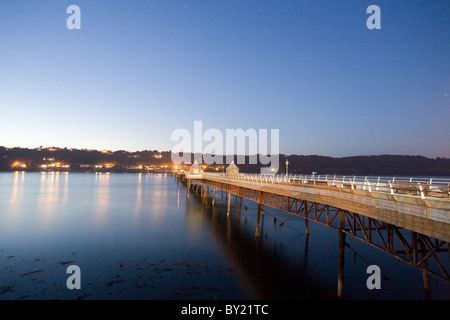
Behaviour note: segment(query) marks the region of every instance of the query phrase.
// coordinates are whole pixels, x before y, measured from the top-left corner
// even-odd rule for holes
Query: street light
[[[288,166],[289,162],[287,158],[286,159],[286,163],[285,161],[286,165],[286,177],[288,174]]]

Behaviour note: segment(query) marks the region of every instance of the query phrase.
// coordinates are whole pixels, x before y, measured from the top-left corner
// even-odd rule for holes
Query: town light
[[[27,166],[26,164],[20,161],[17,161],[13,163],[12,168],[26,168]]]

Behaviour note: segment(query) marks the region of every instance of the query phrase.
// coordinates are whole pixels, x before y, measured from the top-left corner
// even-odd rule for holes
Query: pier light
[[[15,161],[12,166],[12,168],[25,168],[28,166],[23,162],[19,161]]]

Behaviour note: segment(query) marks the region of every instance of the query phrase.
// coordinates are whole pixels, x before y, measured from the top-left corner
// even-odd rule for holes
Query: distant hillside
[[[117,170],[131,166],[148,165],[159,166],[171,163],[171,152],[160,152],[156,150],[148,150],[136,152],[118,151],[106,151],[79,149],[57,148],[38,148],[34,149],[20,148],[6,148],[0,146],[0,171],[12,170],[13,163],[19,162],[26,164],[26,171],[34,171],[41,170],[41,165],[59,162],[70,166],[70,171],[77,171],[82,166],[91,166],[100,165],[108,163]]]
[[[315,155],[307,156],[292,155],[288,157],[289,161],[289,173],[306,173],[317,172],[318,174],[353,175],[384,175],[393,176],[400,175],[423,176],[450,176],[450,159],[444,158],[440,158],[432,159],[421,156],[382,155],[376,156],[359,156],[336,158]]]
[[[420,156],[387,155],[369,156],[358,156],[337,158],[315,155],[288,155],[289,165],[289,174],[310,174],[315,171],[319,174],[340,175],[348,175],[425,176],[450,176],[450,159],[444,158],[433,159]],[[132,166],[158,166],[165,165],[172,166],[171,155],[170,151],[160,152],[156,150],[147,150],[138,152],[85,150],[61,148],[44,148],[40,149],[10,148],[0,147],[0,171],[12,170],[13,162],[20,161],[26,163],[28,171],[39,170],[44,160],[50,158],[70,165],[70,170],[75,171],[82,165],[95,165],[105,163],[112,163],[117,170]],[[241,172],[250,172],[259,173],[261,165],[250,165],[247,157],[246,164],[239,164],[234,158]],[[280,173],[285,173],[285,155],[279,155]]]

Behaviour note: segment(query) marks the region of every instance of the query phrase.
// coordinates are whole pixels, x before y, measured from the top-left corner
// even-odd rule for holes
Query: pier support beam
[[[187,183],[186,193],[186,197],[189,198],[190,188],[190,180],[188,180]]]
[[[338,275],[338,285],[337,294],[338,298],[343,298],[344,288],[344,272],[345,250],[345,236],[346,236],[343,230],[345,226],[345,220],[344,213],[341,209],[340,212],[340,228],[338,232],[339,232],[339,254]]]
[[[338,293],[337,291],[338,298],[343,298],[344,288],[344,271],[345,251],[345,233],[341,231],[339,231],[339,255],[338,276]]]
[[[203,202],[204,202],[205,194],[205,184],[202,182],[200,186],[200,197],[202,201]]]
[[[388,224],[387,225],[387,233],[388,247],[388,251],[389,253],[393,253],[394,252],[393,235],[393,230],[392,225]]]
[[[202,185],[202,198],[205,203],[208,203],[208,187],[204,182]]]
[[[422,271],[423,276],[424,292],[424,299],[426,300],[430,300],[430,278],[429,273],[425,270]],[[425,269],[428,269],[428,263],[426,257],[425,259],[426,254],[425,251],[425,247],[422,240],[420,243],[421,251],[422,251],[421,256],[423,260],[421,264]]]
[[[261,205],[262,204],[258,203],[257,208],[257,222],[255,234],[255,238],[259,238],[260,228],[260,221],[261,209]]]
[[[209,190],[209,186],[205,184],[204,183],[203,196],[204,202],[206,206],[208,206]]]
[[[230,213],[230,209],[231,195],[232,194],[228,193],[228,200],[227,211],[227,215],[231,214]]]

